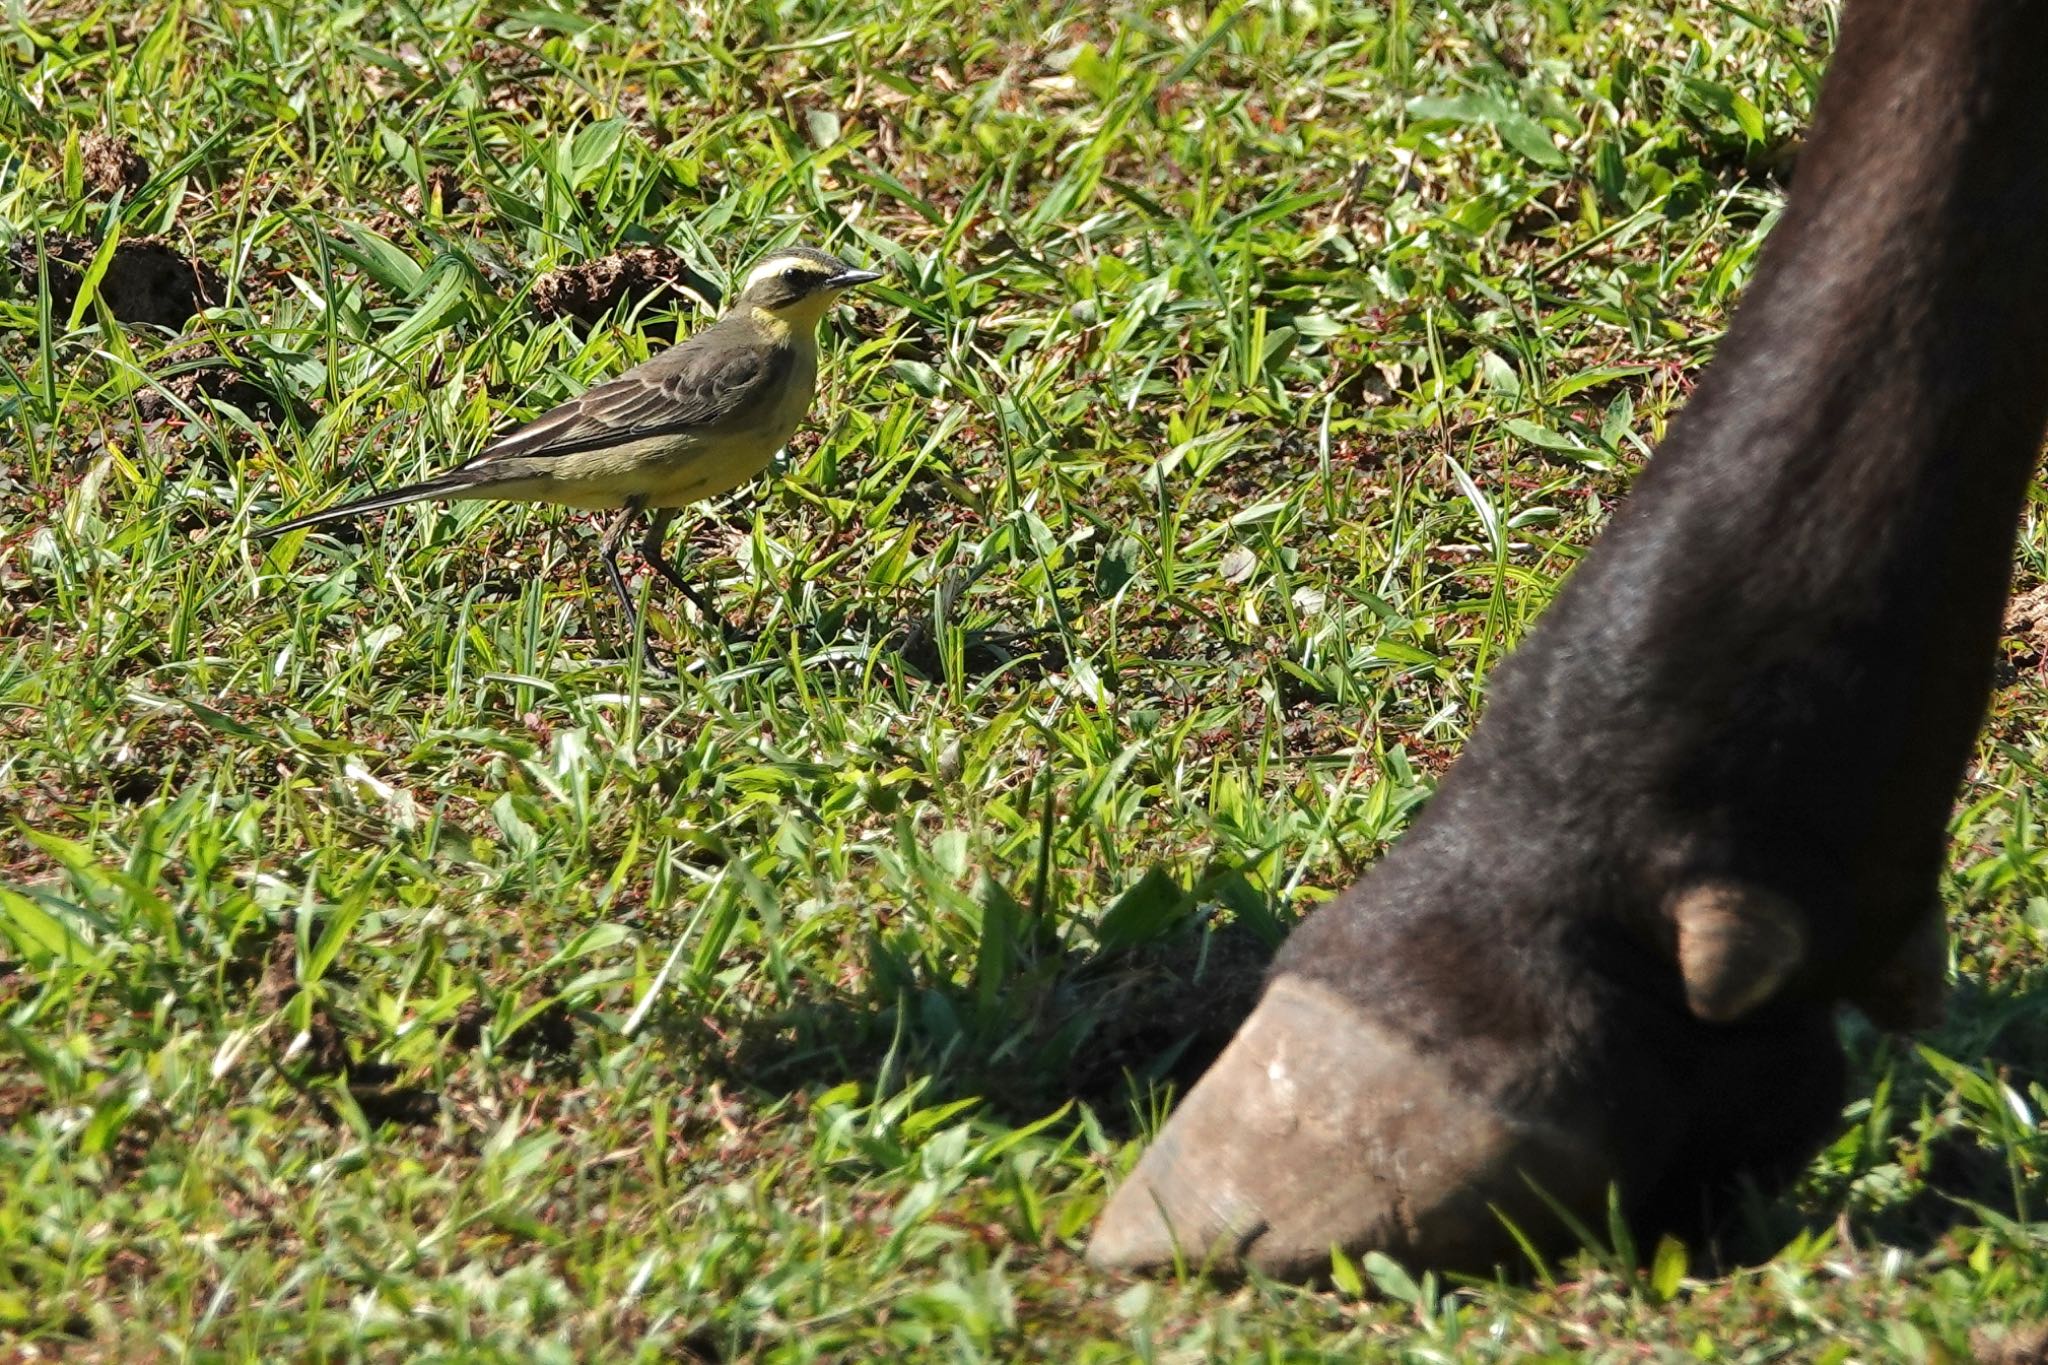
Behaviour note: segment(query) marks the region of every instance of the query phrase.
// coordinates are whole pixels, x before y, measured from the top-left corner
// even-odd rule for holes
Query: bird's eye
[[[792,266],[783,270],[782,275],[785,282],[792,285],[797,285],[802,283],[805,273],[801,267]]]

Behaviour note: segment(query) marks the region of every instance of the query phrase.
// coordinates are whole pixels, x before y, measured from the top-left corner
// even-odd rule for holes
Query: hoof
[[[1277,978],[1231,1044],[1183,1102],[1106,1209],[1088,1247],[1088,1261],[1099,1270],[1139,1271],[1175,1265],[1227,1275],[1249,1269],[1291,1280],[1327,1275],[1333,1246],[1354,1255],[1376,1250],[1413,1265],[1481,1271],[1520,1260],[1508,1220],[1539,1246],[1555,1243],[1562,1228],[1532,1183],[1579,1217],[1601,1209],[1614,1165],[1580,1127],[1510,1113],[1490,1098],[1465,1091],[1445,1058],[1425,1055],[1336,994],[1297,976]]]

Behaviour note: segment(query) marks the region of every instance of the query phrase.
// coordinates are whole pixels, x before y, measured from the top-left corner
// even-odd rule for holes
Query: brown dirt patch
[[[563,1060],[573,1053],[577,1036],[574,1018],[559,1000],[552,1000],[509,1036],[502,1045],[500,1055],[514,1059]],[[480,1047],[493,1012],[480,1001],[472,999],[460,1009],[447,1034],[448,1043],[454,1050],[468,1052]]]
[[[272,1043],[277,1047],[276,1064],[306,1093],[326,1122],[339,1122],[339,1114],[310,1083],[339,1077],[355,1103],[369,1123],[419,1127],[434,1122],[441,1110],[440,1094],[424,1087],[400,1083],[398,1069],[382,1063],[355,1060],[342,1029],[323,1007],[313,1011],[305,1045],[288,1061],[282,1054],[289,1044],[290,1029],[280,1015],[298,993],[296,937],[290,930],[280,930],[269,945],[253,995],[259,1011],[272,1015]]]
[[[665,291],[703,306],[714,304],[719,291],[687,263],[679,252],[663,247],[636,247],[580,264],[548,272],[537,281],[531,295],[535,309],[546,316],[570,316],[592,324],[622,305],[656,298]]]
[[[164,353],[152,369],[157,383],[136,393],[137,408],[144,421],[179,420],[185,415],[178,405],[203,416],[207,398],[232,406],[259,420],[273,422],[283,417],[291,405],[260,380],[252,378],[245,367],[253,365],[249,358],[232,347],[223,350],[203,340],[179,345]]]
[[[94,132],[82,137],[79,144],[86,186],[107,198],[124,191],[131,196],[143,187],[152,172],[149,164],[126,139],[112,133]]]
[[[2008,603],[2003,628],[2009,642],[2008,656],[2016,667],[2037,666],[2048,660],[2048,583],[2042,583],[2015,594]]]
[[[99,295],[120,321],[178,330],[201,309],[217,305],[226,299],[226,283],[216,270],[183,254],[161,237],[145,237],[123,240],[116,247],[99,287]],[[48,256],[48,280],[53,308],[67,313],[76,301],[85,271],[95,256],[99,245],[84,237],[66,234],[48,234],[39,239],[42,253]],[[18,238],[9,253],[9,262],[30,292],[38,286],[38,238]]]
[[[2048,1324],[2037,1323],[2014,1327],[1980,1328],[1971,1333],[1970,1346],[1973,1359],[1985,1365],[2048,1365]]]
[[[401,197],[401,207],[409,214],[418,216],[430,212],[435,215],[444,214],[469,206],[470,197],[454,173],[443,168],[433,168],[427,172],[424,186],[417,184],[409,186]]]

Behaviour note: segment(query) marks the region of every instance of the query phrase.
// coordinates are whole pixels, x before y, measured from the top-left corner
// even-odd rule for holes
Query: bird
[[[621,539],[637,517],[647,517],[639,551],[644,560],[715,622],[724,619],[662,552],[664,534],[681,507],[737,488],[763,470],[800,425],[813,402],[818,368],[817,324],[845,291],[881,278],[820,249],[793,245],[769,253],[751,268],[732,307],[710,327],[495,439],[471,460],[430,478],[301,517],[258,527],[250,534],[261,540],[422,500],[490,499],[620,509],[603,536],[600,553],[613,589],[629,619],[635,611],[617,560]]]

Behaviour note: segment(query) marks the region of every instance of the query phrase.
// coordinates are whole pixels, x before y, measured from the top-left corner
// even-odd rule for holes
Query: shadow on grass
[[[774,1092],[825,1088],[855,1078],[889,1091],[911,1076],[928,1078],[932,1101],[977,1096],[1004,1122],[1028,1123],[1071,1099],[1089,1105],[1112,1137],[1131,1137],[1155,1087],[1170,1085],[1181,1094],[1211,1063],[1255,1004],[1271,952],[1259,935],[1241,925],[1189,926],[1150,944],[1115,953],[1044,952],[1016,968],[993,1001],[970,985],[931,981],[879,941],[871,945],[872,985],[861,992],[837,992],[754,1017],[728,1033],[703,1059],[709,1076],[731,1085]]]
[[[1079,953],[1043,944],[1005,976],[994,999],[968,984],[934,981],[884,940],[869,944],[867,986],[813,998],[755,1017],[700,1051],[707,1076],[739,1088],[778,1093],[821,1090],[855,1078],[885,1093],[919,1077],[931,1103],[978,1096],[990,1117],[1021,1126],[1073,1100],[1088,1105],[1111,1138],[1131,1139],[1167,1089],[1181,1096],[1209,1067],[1257,1001],[1273,949],[1252,927],[1190,922],[1155,940],[1123,951]],[[1803,1237],[1810,1246],[1834,1228],[1854,1247],[1893,1246],[1916,1256],[1939,1251],[1957,1230],[2040,1218],[2048,1187],[2035,1173],[2048,1142],[2011,1107],[2029,1103],[2029,1083],[2048,1075],[2048,991],[2041,982],[1993,985],[1964,981],[1954,989],[1948,1022],[1919,1041],[1885,1035],[1846,1015],[1840,1029],[1850,1059],[1844,1124],[1792,1190],[1764,1192],[1745,1184],[1714,1197],[1707,1232],[1691,1243],[1695,1273],[1726,1273],[1767,1262]]]
[[[1952,990],[1945,1024],[1915,1039],[1883,1035],[1852,1015],[1841,1028],[1850,1063],[1845,1130],[1816,1163],[1816,1171],[1793,1196],[1751,1201],[1745,1213],[1744,1249],[1754,1243],[1766,1257],[1802,1233],[1812,1236],[1833,1225],[1864,1245],[1878,1244],[1921,1255],[1940,1250],[1956,1231],[2039,1218],[2048,1189],[2034,1172],[2045,1149],[2038,1124],[2020,1120],[2012,1105],[2030,1106],[2029,1085],[2048,1076],[2048,981],[1985,984],[1964,978]]]

